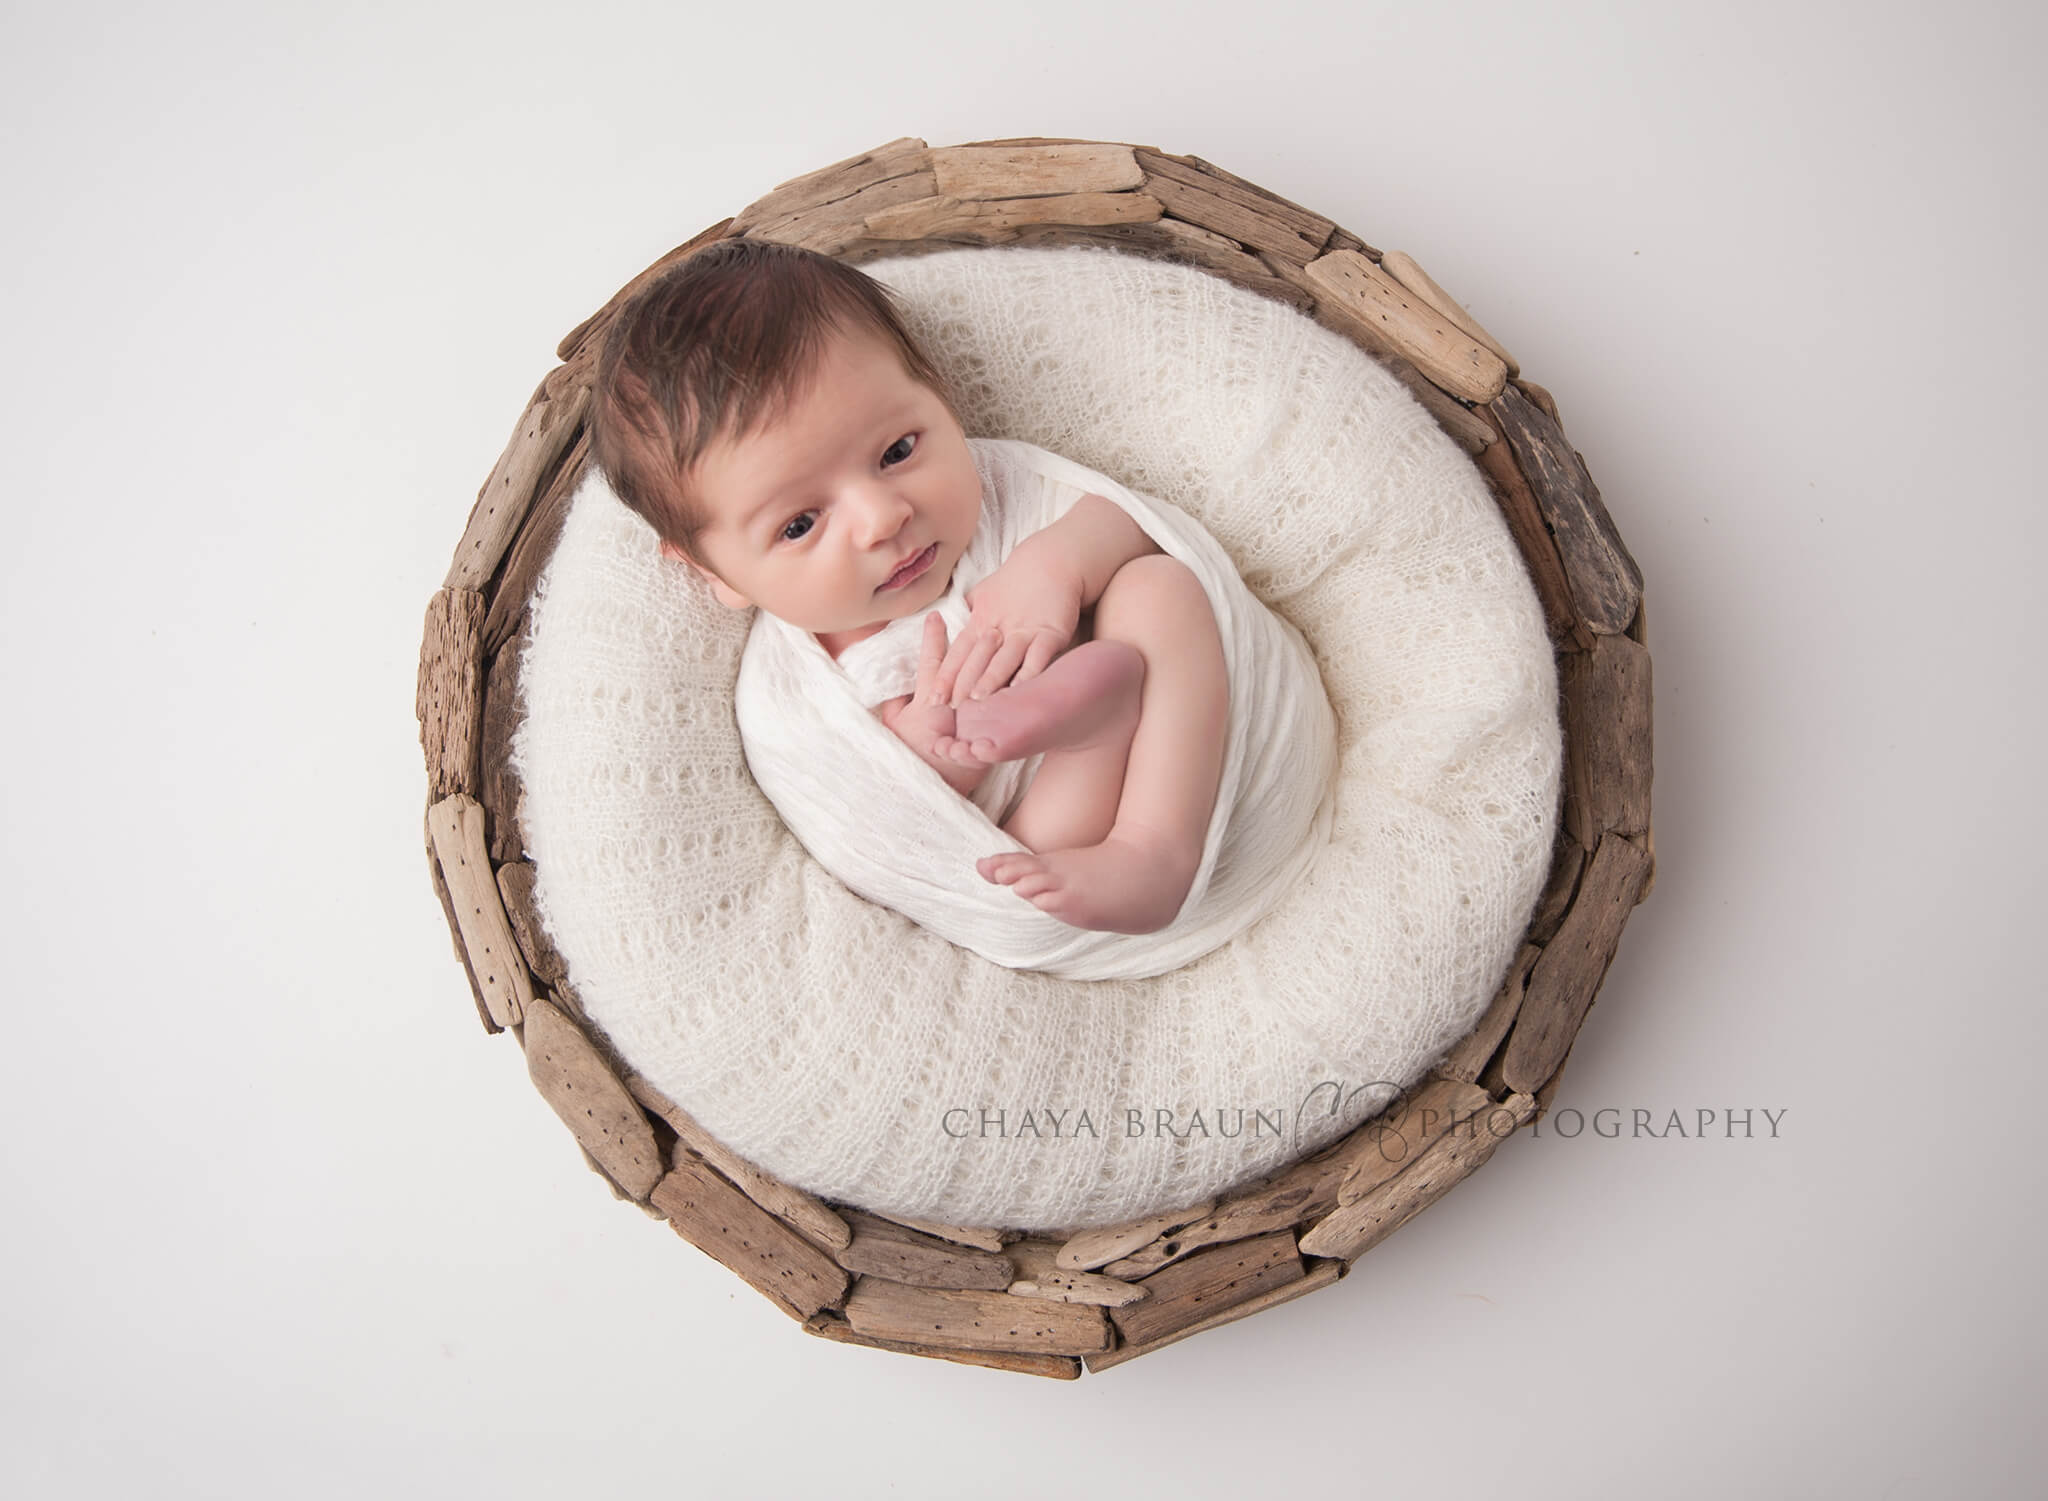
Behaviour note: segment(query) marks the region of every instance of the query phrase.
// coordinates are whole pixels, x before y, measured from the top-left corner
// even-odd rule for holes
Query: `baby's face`
[[[736,606],[754,605],[818,636],[833,652],[898,618],[921,612],[942,596],[979,523],[981,482],[963,433],[939,394],[910,377],[892,346],[875,336],[834,334],[807,384],[783,414],[752,433],[712,443],[691,475],[693,495],[706,522],[696,541],[721,601]]]

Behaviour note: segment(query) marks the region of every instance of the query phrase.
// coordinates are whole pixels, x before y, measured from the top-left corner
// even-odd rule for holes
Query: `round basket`
[[[428,608],[416,699],[429,782],[428,863],[486,1031],[514,1031],[534,1082],[611,1187],[727,1266],[822,1338],[1064,1379],[1101,1369],[1336,1281],[1364,1253],[1484,1162],[1503,1139],[1544,1112],[1631,911],[1652,883],[1650,675],[1640,577],[1547,393],[1407,255],[1380,252],[1332,222],[1200,160],[1123,144],[1031,138],[935,149],[904,139],[789,182],[668,254],[569,334],[479,495],[445,581]],[[1125,1226],[1058,1237],[894,1220],[815,1198],[740,1159],[626,1066],[584,1014],[537,914],[510,748],[520,712],[515,678],[531,599],[586,463],[592,365],[610,316],[648,276],[709,242],[736,235],[794,243],[856,262],[971,244],[1093,245],[1189,265],[1292,306],[1354,341],[1392,370],[1485,474],[1538,593],[1557,660],[1565,735],[1564,807],[1550,878],[1507,979],[1472,1031],[1413,1090],[1346,1138],[1228,1196]]]

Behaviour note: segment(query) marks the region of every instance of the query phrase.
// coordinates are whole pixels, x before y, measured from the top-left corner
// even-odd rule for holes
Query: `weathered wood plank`
[[[836,1261],[850,1272],[919,1287],[1000,1291],[1008,1288],[1016,1274],[1005,1255],[954,1245],[879,1217],[849,1208],[840,1212],[852,1233],[849,1245],[834,1252]]]
[[[960,199],[1007,199],[1079,193],[1111,193],[1138,188],[1145,178],[1132,148],[1109,142],[1084,145],[1039,144],[1004,147],[965,146],[934,149],[930,154],[938,195]]]
[[[536,996],[526,1002],[521,1036],[530,1076],[536,1088],[610,1180],[636,1200],[645,1200],[663,1176],[663,1166],[651,1125],[585,1033],[546,1000]]]
[[[1041,224],[1092,226],[1156,222],[1162,210],[1157,200],[1140,193],[1079,193],[1048,197],[989,200],[966,200],[943,196],[933,196],[868,213],[863,224],[867,238],[890,240],[913,240],[939,236],[962,237],[1010,231],[1022,226]]]
[[[580,482],[588,460],[590,441],[587,426],[581,428],[548,480],[545,490],[513,543],[496,586],[489,594],[491,602],[483,630],[484,652],[494,656],[518,630],[530,596],[559,539],[572,494]]]
[[[805,1239],[830,1253],[848,1246],[853,1235],[845,1220],[815,1197],[764,1172],[717,1140],[684,1110],[642,1076],[629,1070],[621,1077],[633,1098],[668,1124],[684,1148],[705,1161],[760,1208],[795,1228]]]
[[[1580,621],[1563,560],[1541,509],[1509,446],[1503,441],[1494,443],[1478,455],[1478,462],[1529,571],[1545,616],[1546,631],[1553,643],[1589,646],[1594,636]],[[1490,433],[1500,434],[1500,426],[1487,407],[1473,415],[1487,426]]]
[[[1637,836],[1648,829],[1651,809],[1652,693],[1650,653],[1625,635],[1600,635],[1590,651],[1566,654],[1558,662],[1568,751],[1564,821],[1576,843],[1591,849],[1607,831]]]
[[[550,377],[535,391],[508,444],[482,486],[443,582],[446,589],[482,591],[496,570],[563,453],[580,430],[589,407],[588,384],[562,382]]]
[[[1642,586],[1641,572],[1616,530],[1590,474],[1555,422],[1518,389],[1510,385],[1489,403],[1555,541],[1579,616],[1597,635],[1626,632],[1634,617]]]
[[[1146,1287],[1091,1272],[1062,1269],[1056,1263],[1061,1244],[1048,1240],[1027,1239],[1011,1245],[1004,1250],[1016,1276],[1007,1289],[1012,1296],[1044,1298],[1053,1301],[1086,1303],[1107,1307],[1120,1307],[1148,1296]]]
[[[526,860],[523,788],[511,753],[523,716],[518,687],[519,662],[528,640],[529,613],[522,611],[508,640],[488,657],[484,681],[480,733],[480,771],[477,795],[486,812],[490,854],[494,865]]]
[[[1519,367],[1513,356],[1455,299],[1454,299],[1406,252],[1386,252],[1380,263],[1381,267],[1401,285],[1421,297],[1462,331],[1494,354],[1503,364],[1510,378],[1518,373]]]
[[[1562,926],[1532,970],[1528,990],[1503,1059],[1503,1077],[1509,1089],[1531,1092],[1547,1081],[1561,1063],[1595,996],[1649,867],[1650,856],[1620,834],[1603,835],[1582,879],[1579,894]]]
[[[1325,305],[1357,322],[1362,332],[1409,360],[1433,383],[1462,400],[1483,403],[1494,401],[1504,391],[1507,375],[1504,362],[1422,299],[1409,291],[1359,252],[1340,251],[1319,257],[1305,268],[1306,279],[1323,294]]]
[[[1016,1234],[1007,1235],[997,1228],[956,1226],[897,1215],[875,1215],[875,1217],[945,1241],[986,1251],[1000,1252]]]
[[[428,811],[428,826],[439,867],[455,911],[461,942],[492,1019],[501,1027],[519,1024],[533,995],[530,977],[511,933],[488,858],[482,808],[473,798],[457,793],[438,801]]]
[[[1142,1343],[1123,1343],[1105,1354],[1085,1356],[1086,1368],[1093,1374],[1196,1335],[1249,1316],[1332,1284],[1341,1278],[1347,1265],[1339,1260],[1313,1260],[1303,1275],[1189,1324],[1173,1332]]]
[[[1320,254],[1336,226],[1330,221],[1198,158],[1140,150],[1136,157],[1145,174],[1148,192],[1157,197],[1174,217],[1304,265]]]
[[[864,236],[867,215],[904,204],[930,200],[936,193],[936,180],[927,169],[876,182],[843,199],[816,206],[752,228],[750,238],[800,246],[822,254],[835,255],[848,244]]]
[[[1357,1202],[1410,1167],[1440,1139],[1470,1125],[1493,1109],[1494,1101],[1484,1089],[1469,1081],[1435,1080],[1417,1089],[1408,1101],[1373,1125],[1376,1150],[1358,1156],[1334,1196],[1339,1207]]]
[[[1301,1237],[1302,1252],[1354,1261],[1484,1163],[1505,1139],[1534,1114],[1534,1097],[1517,1093],[1467,1130],[1447,1131],[1399,1173],[1359,1199],[1338,1207]]]
[[[1304,1274],[1292,1231],[1282,1231],[1213,1247],[1159,1271],[1148,1281],[1146,1299],[1108,1311],[1125,1343],[1147,1344]]]
[[[1528,941],[1546,945],[1556,933],[1575,896],[1585,863],[1585,851],[1571,837],[1568,831],[1560,828],[1553,854],[1553,861],[1544,891],[1540,896],[1526,936]]]
[[[859,1278],[843,1309],[847,1323],[857,1333],[872,1337],[959,1348],[1037,1354],[1081,1355],[1110,1348],[1110,1328],[1102,1310],[1093,1306],[1010,1296],[1006,1293],[919,1288],[872,1277]]]
[[[1166,1212],[1122,1225],[1082,1231],[1066,1239],[1056,1256],[1056,1266],[1069,1270],[1090,1270],[1117,1260],[1162,1235],[1207,1217],[1216,1206],[1212,1199],[1183,1209]]]
[[[822,1251],[752,1201],[687,1149],[677,1151],[674,1167],[653,1190],[651,1198],[680,1236],[715,1258],[800,1321],[838,1304],[847,1290],[848,1275]]]
[[[1074,1356],[1025,1354],[951,1348],[858,1334],[842,1318],[830,1313],[819,1313],[804,1322],[805,1332],[834,1342],[994,1369],[1064,1380],[1078,1379],[1081,1370],[1080,1361]]]
[[[475,796],[478,790],[478,753],[482,708],[481,629],[486,607],[482,595],[474,590],[443,588],[434,594],[426,612],[416,690],[416,711],[432,799],[436,800],[458,792]]]
[[[1434,1068],[1433,1073],[1441,1078],[1469,1083],[1475,1082],[1506,1036],[1521,1005],[1529,973],[1541,951],[1540,944],[1525,942],[1479,1021],[1468,1035],[1459,1041]]]
[[[751,234],[757,226],[785,220],[798,213],[838,202],[878,183],[930,170],[930,160],[925,141],[907,136],[789,180],[741,210],[731,221],[733,234]]]

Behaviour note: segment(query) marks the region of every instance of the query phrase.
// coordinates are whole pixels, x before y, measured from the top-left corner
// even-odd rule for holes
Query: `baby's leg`
[[[1077,927],[1135,933],[1155,931],[1173,921],[1191,886],[1217,796],[1228,720],[1228,679],[1215,617],[1200,583],[1186,566],[1162,555],[1148,555],[1126,564],[1111,580],[1096,606],[1094,632],[1097,641],[1122,641],[1137,649],[1146,662],[1143,692],[1109,830],[1097,843],[1065,847],[1033,843],[1014,827],[1009,830],[1037,853],[997,855],[978,862],[980,873]],[[1052,822],[1060,813],[1057,800],[1080,796],[1055,784],[1041,799],[1042,769],[1011,825],[1027,815]]]

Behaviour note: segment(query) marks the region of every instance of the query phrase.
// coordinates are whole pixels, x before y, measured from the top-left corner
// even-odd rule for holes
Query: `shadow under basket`
[[[426,621],[416,700],[428,776],[427,861],[485,1028],[519,1037],[532,1079],[608,1183],[825,1339],[1064,1379],[1104,1368],[1338,1281],[1360,1256],[1486,1161],[1503,1139],[1545,1112],[1632,909],[1651,889],[1651,686],[1641,579],[1547,393],[1415,263],[1201,160],[1123,144],[1032,138],[933,149],[907,138],[789,182],[668,254],[569,334],[482,490]],[[595,353],[614,310],[654,272],[718,239],[740,235],[801,245],[854,263],[967,245],[1089,245],[1188,265],[1299,309],[1389,367],[1484,474],[1532,579],[1556,656],[1565,736],[1564,807],[1548,882],[1506,980],[1471,1032],[1409,1093],[1345,1138],[1250,1186],[1133,1224],[1057,1237],[895,1220],[817,1199],[743,1161],[625,1065],[584,1015],[536,912],[510,749],[520,713],[515,676],[531,598],[588,460],[587,418]]]

